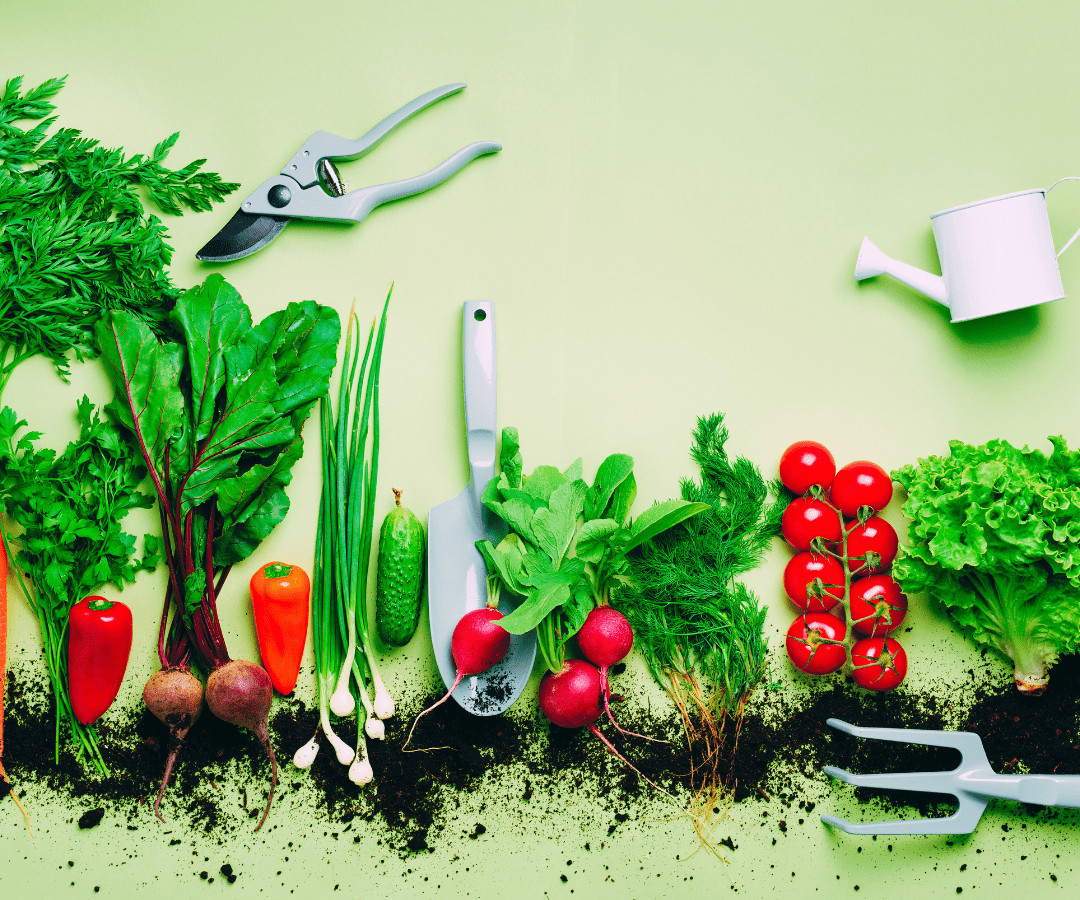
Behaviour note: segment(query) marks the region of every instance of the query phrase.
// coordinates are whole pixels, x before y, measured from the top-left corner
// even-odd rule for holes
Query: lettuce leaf
[[[1080,454],[1069,450],[1062,436],[1051,437],[1052,453],[1014,447],[1005,440],[994,440],[978,447],[952,440],[948,457],[934,456],[896,470],[891,475],[909,494],[902,508],[911,520],[908,530],[910,545],[902,547],[892,573],[906,593],[926,592],[939,599],[955,622],[978,643],[995,649],[1013,661],[1018,689],[1036,694],[1045,688],[1049,669],[1061,654],[1073,652],[1080,643]]]

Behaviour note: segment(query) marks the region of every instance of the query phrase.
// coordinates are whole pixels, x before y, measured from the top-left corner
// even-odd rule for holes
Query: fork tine
[[[944,817],[864,823],[853,823],[832,815],[822,815],[821,819],[824,824],[839,828],[847,833],[863,835],[966,834],[973,832],[979,821],[988,801],[968,796],[960,797],[960,807],[954,814]]]
[[[990,767],[980,737],[972,732],[963,732],[917,729],[891,728],[877,728],[856,726],[836,718],[828,718],[826,724],[838,730],[856,737],[922,745],[952,748],[960,751],[966,764],[976,763]]]
[[[921,772],[856,774],[833,766],[824,766],[824,773],[839,780],[857,787],[914,791],[947,794],[956,796],[957,785],[955,775],[950,772]]]

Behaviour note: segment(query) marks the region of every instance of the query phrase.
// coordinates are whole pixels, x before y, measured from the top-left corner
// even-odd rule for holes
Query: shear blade
[[[209,262],[221,262],[232,261],[253,254],[272,241],[285,227],[290,220],[285,217],[249,214],[238,209],[226,224],[196,255],[197,259]]]

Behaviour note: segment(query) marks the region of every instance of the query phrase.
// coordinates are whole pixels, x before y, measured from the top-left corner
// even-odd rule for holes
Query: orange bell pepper
[[[299,567],[274,561],[261,567],[251,578],[250,587],[255,622],[262,663],[270,678],[274,688],[283,695],[291,693],[295,687],[306,642],[309,614],[310,581],[305,571]]]

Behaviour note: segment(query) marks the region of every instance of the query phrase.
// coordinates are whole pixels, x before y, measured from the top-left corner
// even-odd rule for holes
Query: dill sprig
[[[161,141],[149,155],[126,156],[122,149],[109,149],[69,127],[47,134],[55,121],[52,99],[64,85],[65,78],[54,78],[22,93],[22,77],[8,79],[0,100],[0,394],[18,363],[39,353],[50,359],[62,377],[68,374],[68,353],[80,358],[95,355],[92,327],[107,308],[127,309],[146,321],[159,335],[168,336],[167,316],[180,292],[165,272],[172,254],[165,225],[143,209],[142,190],[160,210],[180,216],[185,208],[205,211],[239,186],[201,169],[203,159],[173,171],[163,164],[179,134]],[[19,122],[37,122],[30,128],[19,127]]]
[[[710,508],[638,548],[631,556],[632,586],[620,596],[619,607],[633,625],[636,647],[641,651],[655,679],[669,693],[678,708],[695,758],[694,776],[700,807],[710,814],[730,774],[720,770],[720,753],[725,739],[724,722],[731,715],[737,731],[746,700],[766,673],[767,642],[762,632],[767,608],[737,577],[759,565],[771,538],[777,534],[785,504],[778,481],[766,482],[753,462],[741,457],[731,462],[724,448],[729,435],[720,413],[698,419],[691,456],[700,469],[700,480],[684,479],[680,483],[683,500],[706,503]]]

